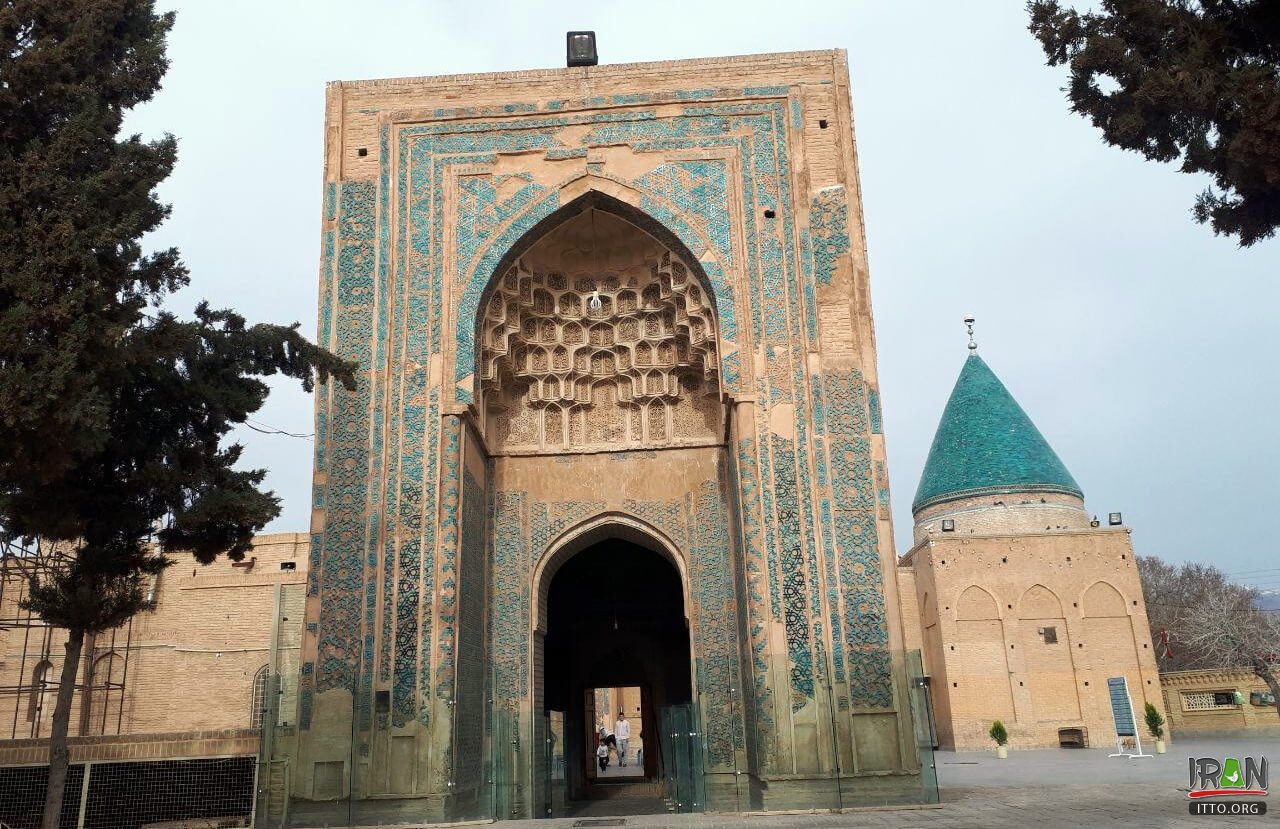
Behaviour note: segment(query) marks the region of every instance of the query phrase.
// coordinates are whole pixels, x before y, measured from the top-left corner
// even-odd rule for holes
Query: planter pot
[[[1162,754],[1166,753],[1166,742],[1162,739],[1157,739],[1155,742],[1155,750],[1157,754]]]
[[[998,759],[1007,759],[1008,754],[1008,750],[1007,746],[1002,745],[996,747],[996,754]]]

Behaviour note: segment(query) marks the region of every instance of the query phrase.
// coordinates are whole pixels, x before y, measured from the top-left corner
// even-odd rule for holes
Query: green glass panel
[[[668,810],[683,813],[704,811],[706,802],[705,747],[695,707],[687,703],[663,707],[660,711],[660,747],[662,759],[665,798]]]
[[[905,655],[908,684],[909,710],[912,718],[920,770],[921,788],[919,803],[939,803],[939,796],[935,757],[935,748],[937,741],[928,678],[923,670],[921,651],[909,651]]]
[[[567,786],[564,732],[564,713],[557,711],[552,711],[542,718],[543,744],[543,754],[537,770],[539,779],[537,786],[541,796],[541,802],[538,816],[547,818],[565,816],[566,812]]]
[[[677,794],[675,746],[674,744],[675,730],[672,707],[664,705],[659,712],[660,727],[659,738],[659,747],[661,754],[661,769],[664,788],[664,798],[668,811],[676,811],[678,799]]]
[[[520,735],[518,714],[509,706],[501,705],[495,707],[492,756],[494,804],[493,811],[495,819],[512,819],[524,817],[524,806],[521,782],[523,742]]]

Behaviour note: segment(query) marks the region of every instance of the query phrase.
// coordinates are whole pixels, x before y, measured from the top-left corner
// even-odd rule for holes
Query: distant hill
[[[1280,611],[1280,591],[1273,590],[1262,593],[1259,599],[1258,604],[1262,609],[1267,610]]]

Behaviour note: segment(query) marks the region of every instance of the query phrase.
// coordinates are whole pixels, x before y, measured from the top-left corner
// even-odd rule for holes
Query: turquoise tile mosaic
[[[496,698],[523,699],[530,693],[531,568],[563,532],[605,510],[603,501],[534,501],[527,492],[497,489],[466,471],[461,408],[473,401],[477,307],[500,261],[563,204],[559,189],[527,173],[486,173],[504,153],[529,152],[582,167],[639,194],[639,208],[678,239],[702,265],[722,336],[721,386],[732,395],[754,394],[758,403],[751,433],[740,436],[718,478],[671,500],[626,500],[623,509],[689,553],[693,595],[692,634],[712,767],[730,770],[744,748],[766,768],[778,754],[774,716],[797,715],[813,703],[816,683],[848,681],[853,706],[880,710],[892,704],[876,509],[888,494],[871,461],[871,435],[880,431],[879,401],[858,372],[811,369],[809,353],[817,348],[817,295],[849,248],[847,199],[841,187],[809,194],[791,167],[792,144],[804,113],[786,86],[734,90],[735,103],[714,102],[723,89],[600,98],[628,108],[595,113],[574,111],[590,100],[442,109],[436,117],[465,119],[381,129],[378,180],[325,185],[320,335],[367,370],[355,393],[325,386],[317,426],[315,507],[324,511],[324,529],[316,535],[308,591],[318,604],[317,657],[300,685],[301,726],[309,728],[315,693],[341,688],[357,694],[360,729],[369,727],[374,680],[392,690],[391,726],[426,723],[457,691],[481,681]],[[607,162],[584,163],[588,152],[607,145],[674,154],[633,179],[611,179]],[[492,673],[477,681],[461,651],[475,646],[489,655]],[[487,593],[482,640],[475,633],[468,597]],[[770,412],[786,406],[795,431],[773,432]],[[768,631],[776,621],[785,629],[785,653],[772,652]],[[786,660],[784,687],[771,688],[770,665]],[[474,712],[452,713],[459,736],[476,722]],[[475,767],[476,757],[462,751],[447,775]],[[482,590],[470,578],[485,572]]]
[[[1017,492],[1054,492],[1083,497],[1079,486],[1029,417],[982,358],[974,353],[967,358],[942,414],[912,506],[914,512],[953,499],[986,494]]]

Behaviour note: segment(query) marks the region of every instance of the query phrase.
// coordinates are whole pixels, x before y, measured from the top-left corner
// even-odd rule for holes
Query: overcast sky
[[[1139,553],[1210,562],[1263,586],[1280,585],[1275,539],[1280,506],[1276,327],[1280,303],[1280,239],[1246,250],[1192,222],[1188,209],[1206,182],[1102,144],[1097,131],[1067,108],[1064,71],[1047,68],[1020,3],[667,1],[472,3],[455,0],[222,0],[160,3],[178,10],[164,91],[130,118],[130,128],[152,136],[168,131],[180,137],[179,166],[161,191],[174,214],[153,243],[180,246],[194,284],[171,304],[188,310],[200,298],[235,308],[254,321],[294,322],[314,336],[321,186],[323,92],[326,81],[563,66],[565,30],[596,29],[602,64],[834,47],[849,50],[898,552],[911,544],[910,505],[937,422],[966,353],[962,316],[975,314],[980,352],[1039,426],[1082,487],[1091,512],[1122,511]],[[309,525],[310,441],[243,431],[247,462],[270,469],[268,483],[285,502],[270,531],[305,531]],[[295,387],[278,384],[258,420],[291,432],[312,433],[312,400]]]

